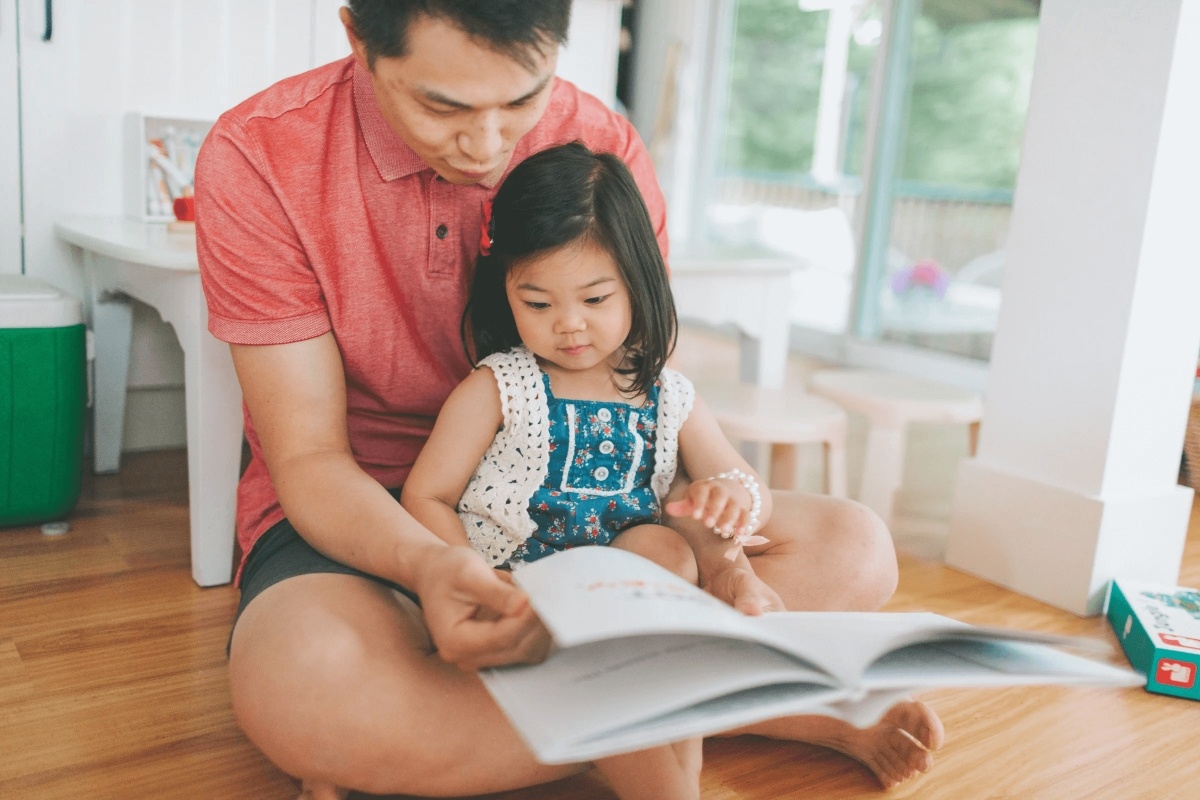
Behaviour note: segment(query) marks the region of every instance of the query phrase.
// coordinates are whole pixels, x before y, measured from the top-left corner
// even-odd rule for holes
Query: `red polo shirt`
[[[229,343],[255,345],[286,344],[334,331],[346,372],[349,441],[356,459],[366,472],[389,488],[402,485],[447,395],[470,371],[458,335],[469,267],[477,256],[483,201],[494,196],[495,187],[453,185],[440,178],[388,126],[377,105],[368,76],[349,58],[279,82],[222,115],[206,139],[196,166],[197,248],[212,334]],[[630,123],[566,81],[556,80],[547,110],[537,126],[519,142],[509,169],[534,152],[579,139],[593,150],[617,153],[628,163],[643,192],[662,247],[666,254],[665,206],[647,152]],[[252,459],[239,484],[237,523],[239,545],[246,555],[260,535],[283,517],[249,414],[244,419]]]

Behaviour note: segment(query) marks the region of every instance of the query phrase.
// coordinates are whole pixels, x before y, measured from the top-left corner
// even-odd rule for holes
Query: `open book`
[[[610,547],[586,547],[563,551],[513,572],[558,646],[543,664],[483,670],[483,682],[539,760],[549,764],[584,761],[722,731],[761,720],[799,713],[830,714],[859,725],[872,724],[896,701],[925,688],[1057,684],[1140,686],[1144,680],[1134,672],[1065,652],[1062,648],[1110,652],[1104,641],[973,626],[931,613],[787,612],[748,617],[644,558]]]

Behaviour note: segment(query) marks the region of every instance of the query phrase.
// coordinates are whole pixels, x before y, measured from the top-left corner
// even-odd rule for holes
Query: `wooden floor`
[[[121,475],[88,479],[69,534],[46,537],[35,527],[0,530],[0,798],[18,800],[134,798],[281,799],[295,797],[296,784],[265,761],[239,733],[230,711],[224,649],[238,594],[231,586],[199,590],[191,580],[188,564],[186,466],[182,451],[125,456]],[[890,793],[889,797],[931,800],[998,798],[1017,800],[1193,800],[1200,797],[1200,704],[1131,690],[1037,688],[936,692],[926,697],[946,721],[947,743],[931,773]],[[871,775],[852,761],[820,748],[746,737],[707,743],[703,795],[710,800],[773,800],[777,798],[881,798]],[[1115,641],[1102,618],[1080,619],[949,569],[931,558],[903,554],[900,589],[888,607],[894,610],[931,610],[969,621],[1096,636]],[[547,786],[494,796],[506,800],[595,800],[609,796],[597,779],[587,775]],[[1180,583],[1200,587],[1200,511],[1194,512]]]

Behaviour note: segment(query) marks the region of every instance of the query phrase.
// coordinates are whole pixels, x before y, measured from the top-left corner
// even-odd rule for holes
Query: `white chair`
[[[868,370],[837,369],[817,371],[811,377],[811,391],[866,417],[869,423],[861,486],[858,498],[890,524],[896,492],[901,485],[908,424],[914,421],[969,425],[969,453],[974,454],[982,412],[982,401],[979,395],[968,390],[902,375]]]
[[[797,390],[763,388],[733,381],[721,382],[712,381],[698,383],[697,391],[712,410],[724,433],[735,442],[769,445],[769,465],[755,465],[771,488],[794,489],[800,455],[799,444],[818,443],[822,446],[824,459],[823,488],[826,493],[841,497],[846,496],[847,488],[845,456],[847,415],[837,404]]]

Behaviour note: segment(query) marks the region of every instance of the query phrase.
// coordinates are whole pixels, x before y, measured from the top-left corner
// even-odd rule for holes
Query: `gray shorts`
[[[419,604],[418,596],[406,587],[364,572],[328,558],[311,547],[298,533],[288,520],[284,519],[267,530],[254,545],[243,569],[240,583],[241,595],[238,609],[231,627],[231,634],[245,608],[263,591],[281,581],[300,575],[327,573],[352,575],[366,578],[398,591]],[[399,489],[390,491],[398,497]]]

